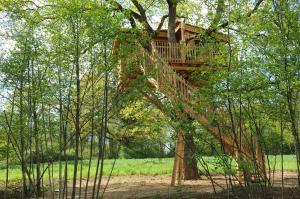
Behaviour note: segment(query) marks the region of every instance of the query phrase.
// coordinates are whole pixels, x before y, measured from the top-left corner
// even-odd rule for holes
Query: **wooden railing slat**
[[[215,54],[212,49],[206,46],[187,46],[182,44],[176,43],[169,43],[165,41],[157,41],[152,43],[157,52],[160,58],[162,58],[165,62],[170,63],[174,63],[193,64],[200,63],[204,61],[204,59],[213,59]]]

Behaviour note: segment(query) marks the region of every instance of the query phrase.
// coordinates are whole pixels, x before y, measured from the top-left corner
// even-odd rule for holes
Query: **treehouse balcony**
[[[215,59],[218,54],[211,46],[207,46],[195,45],[191,46],[181,43],[169,43],[166,41],[153,41],[152,44],[153,47],[156,52],[161,59],[172,66],[176,67],[189,67],[187,66],[193,67],[200,66],[210,61],[211,60]]]

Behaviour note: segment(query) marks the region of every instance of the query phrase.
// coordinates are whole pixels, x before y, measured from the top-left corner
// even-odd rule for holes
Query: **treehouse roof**
[[[194,39],[198,38],[199,34],[204,33],[208,30],[204,28],[197,26],[179,21],[177,21],[176,24],[175,32],[176,34],[180,34],[184,33],[185,35],[189,35],[187,38],[187,39],[196,38]],[[211,35],[215,38],[222,42],[226,42],[228,39],[227,34],[226,34],[219,32],[213,32]],[[169,30],[165,29],[162,29],[157,33],[156,38],[163,38],[167,39],[168,38],[167,31]]]

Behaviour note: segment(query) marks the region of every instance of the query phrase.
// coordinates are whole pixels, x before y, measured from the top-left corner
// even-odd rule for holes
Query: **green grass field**
[[[170,175],[172,171],[173,163],[173,158],[165,158],[161,159],[117,159],[112,175],[116,176],[121,175]],[[213,157],[203,157],[211,173],[224,173],[224,171],[218,163],[217,159]],[[9,170],[9,181],[17,181],[21,179],[21,165],[10,165]],[[296,169],[296,157],[293,155],[284,155],[284,170],[292,171]],[[276,170],[281,170],[281,161],[280,156],[277,156],[275,162],[275,156],[269,156],[270,166],[273,170],[274,165]],[[106,177],[110,173],[114,160],[105,160],[104,165],[104,174]],[[4,182],[6,174],[6,167],[4,163],[0,163],[0,181]],[[87,177],[88,173],[88,160],[83,160],[82,169],[82,174],[83,178]],[[51,168],[53,168],[53,174],[55,179],[58,179],[59,173],[59,165],[56,161]],[[70,179],[73,174],[73,162],[69,161],[68,164],[68,175]],[[93,159],[91,167],[91,176],[94,176],[97,161]],[[48,177],[48,169],[44,175],[46,180]],[[235,162],[233,162],[232,164],[234,169]],[[46,168],[47,164],[44,164],[44,168]],[[199,168],[201,171],[201,166],[199,163]]]

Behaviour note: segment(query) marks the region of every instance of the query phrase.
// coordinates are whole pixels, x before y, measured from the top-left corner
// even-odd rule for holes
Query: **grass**
[[[112,174],[113,176],[126,175],[171,175],[172,170],[173,166],[173,158],[164,158],[162,159],[118,159],[116,162],[115,167]],[[211,157],[203,157],[211,173],[224,173],[224,171],[218,162],[217,158]],[[21,165],[10,165],[9,170],[9,181],[19,181],[21,178]],[[296,157],[293,155],[284,155],[284,170],[292,171],[296,171]],[[281,161],[280,156],[269,156],[270,166],[273,169],[275,164],[275,170],[281,170]],[[114,160],[104,160],[104,176],[109,175],[113,164]],[[88,160],[82,160],[82,175],[85,179],[88,175]],[[4,163],[0,163],[0,182],[5,180],[6,173],[6,167]],[[59,175],[59,163],[55,162],[51,168],[53,168],[53,174],[55,179],[58,179]],[[73,162],[69,160],[68,165],[68,177],[71,178],[73,174]],[[91,169],[91,176],[94,176],[97,162],[96,160],[92,160]],[[48,179],[48,170],[44,174],[44,179]],[[232,162],[232,167],[235,168],[235,162]],[[44,164],[44,168],[46,168],[47,164]],[[79,169],[80,171],[80,164]]]
[[[286,171],[297,171],[297,163],[296,156],[294,155],[284,155],[283,158],[283,169]],[[275,156],[269,156],[270,167],[273,169],[275,164],[275,170],[281,170],[281,156],[276,156],[276,159]]]
[[[117,159],[112,175],[116,176],[123,175],[152,175],[167,174],[171,174],[172,170],[173,160],[172,158],[165,158],[161,159]],[[21,179],[21,165],[10,165],[9,170],[9,181],[16,181]],[[110,174],[113,164],[114,160],[104,160],[104,166],[103,173],[105,177]],[[85,179],[88,175],[88,160],[82,160],[82,175]],[[55,162],[51,168],[53,168],[53,174],[55,179],[59,179],[59,163]],[[6,174],[6,167],[4,164],[0,164],[0,181],[4,181]],[[69,161],[68,164],[68,170],[67,170],[69,178],[71,178],[73,174],[73,165],[74,167],[73,161]],[[92,160],[91,169],[91,176],[95,175],[96,166],[97,164],[97,160]],[[48,169],[44,175],[46,180],[48,177]],[[44,168],[46,168],[48,164],[44,164]],[[63,167],[64,170],[64,163],[62,163]],[[80,171],[80,164],[78,168]]]

